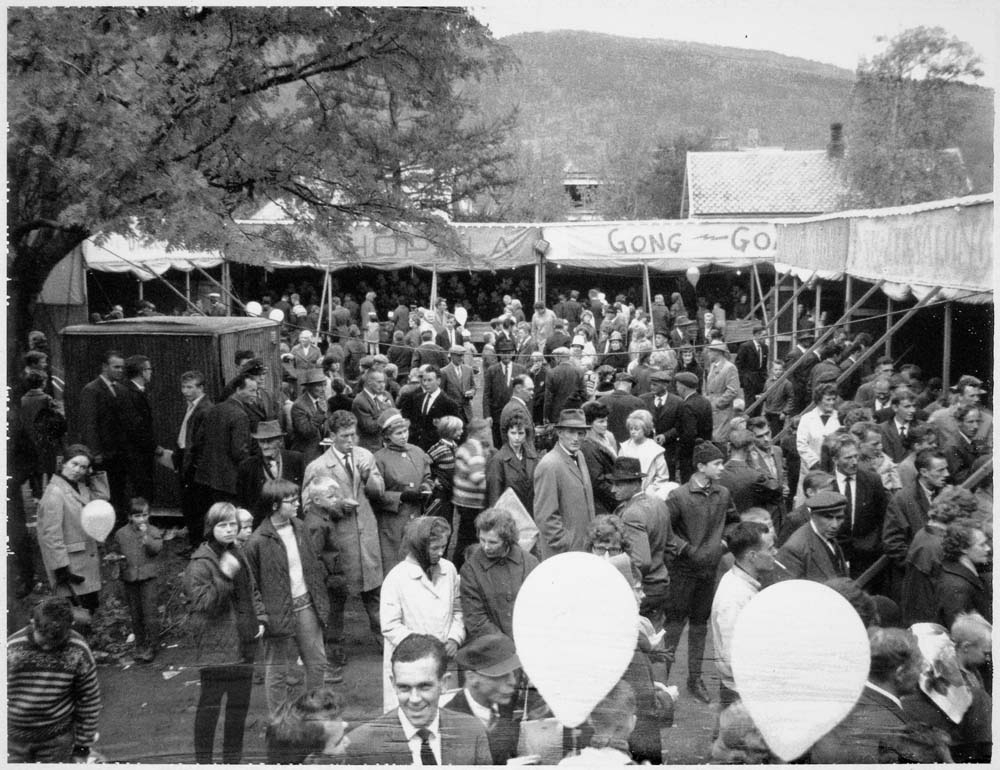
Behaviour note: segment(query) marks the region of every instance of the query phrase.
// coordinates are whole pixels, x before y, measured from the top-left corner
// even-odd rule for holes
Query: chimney
[[[832,123],[830,127],[830,140],[827,147],[827,156],[831,159],[838,159],[844,157],[845,145],[843,139],[842,132],[843,128],[842,123]]]

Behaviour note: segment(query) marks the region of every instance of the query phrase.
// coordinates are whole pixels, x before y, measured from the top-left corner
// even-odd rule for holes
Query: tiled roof
[[[764,214],[818,214],[836,210],[846,189],[839,170],[842,160],[829,158],[825,150],[789,151],[688,152],[686,170],[690,210],[688,216]]]

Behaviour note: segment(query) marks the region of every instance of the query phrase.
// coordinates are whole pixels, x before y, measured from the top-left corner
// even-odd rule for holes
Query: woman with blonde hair
[[[642,471],[645,475],[643,491],[662,500],[666,500],[667,494],[679,485],[671,481],[664,449],[652,439],[654,432],[652,414],[646,409],[632,411],[626,420],[626,426],[631,438],[620,445],[619,457],[630,457],[639,459]]]

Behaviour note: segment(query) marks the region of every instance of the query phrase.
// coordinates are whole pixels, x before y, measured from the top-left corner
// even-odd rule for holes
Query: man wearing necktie
[[[371,721],[362,724],[349,733],[345,763],[360,765],[394,764],[399,765],[494,765],[486,730],[480,720],[473,716],[453,710],[439,708],[439,697],[449,684],[448,659],[443,643],[434,637],[423,634],[412,634],[396,645],[391,658],[391,680],[399,703],[398,707]]]
[[[850,578],[856,579],[882,556],[882,533],[888,497],[879,477],[873,473],[858,468],[858,443],[852,436],[838,436],[833,452],[835,487],[846,499],[845,522],[838,536],[838,540],[850,565]],[[867,586],[874,593],[880,593],[885,572]]]
[[[239,505],[249,510],[253,516],[255,528],[269,513],[262,507],[260,494],[264,483],[269,480],[284,479],[301,486],[305,464],[301,453],[284,449],[284,435],[277,421],[262,421],[250,435],[256,442],[258,451],[240,463],[237,472],[237,497]]]
[[[327,436],[326,426],[327,410],[325,391],[327,380],[321,369],[312,369],[299,374],[299,384],[303,392],[293,404],[291,410],[291,449],[302,454],[306,464],[317,458],[322,452],[320,441]]]
[[[203,454],[205,438],[205,420],[214,403],[204,393],[204,374],[194,369],[181,375],[181,391],[188,405],[177,436],[177,450],[174,455],[174,466],[179,475],[181,490],[181,507],[188,533],[189,544],[193,549],[203,541],[203,522],[210,494],[207,489],[195,481],[195,475]]]
[[[124,514],[127,505],[124,442],[120,408],[115,385],[124,378],[124,358],[118,351],[110,350],[104,353],[99,376],[85,385],[80,392],[79,411],[79,426],[80,439],[94,455],[93,470],[107,473],[113,507]]]
[[[824,582],[833,578],[848,576],[848,567],[842,548],[837,541],[840,531],[845,524],[847,500],[844,495],[830,491],[821,491],[806,500],[810,520],[794,532],[778,553],[777,564],[791,578]]]
[[[764,346],[763,327],[760,323],[755,322],[752,331],[752,338],[740,344],[738,348],[735,362],[739,375],[740,384],[743,389],[745,402],[748,407],[763,391],[765,382],[767,378],[768,352]]]
[[[492,418],[493,444],[497,447],[502,446],[502,437],[500,433],[500,424],[503,408],[511,399],[513,388],[512,382],[514,376],[526,373],[525,367],[513,363],[514,345],[509,339],[497,340],[495,350],[499,360],[485,372],[483,382],[483,415]]]

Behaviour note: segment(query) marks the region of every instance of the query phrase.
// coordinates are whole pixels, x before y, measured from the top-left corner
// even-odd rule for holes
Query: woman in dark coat
[[[534,446],[527,442],[527,423],[523,414],[513,413],[501,426],[501,435],[505,438],[501,448],[491,456],[486,465],[486,508],[493,507],[508,487],[512,489],[530,516],[533,510],[534,491],[533,476],[538,459]]]
[[[992,624],[992,597],[988,584],[980,578],[978,570],[990,563],[991,551],[989,539],[981,527],[966,521],[957,521],[949,525],[942,542],[943,561],[936,591],[938,612],[938,621],[946,628],[950,628],[958,613],[977,611]]]
[[[249,708],[253,681],[253,663],[256,641],[263,635],[267,617],[251,572],[241,551],[236,544],[238,525],[236,509],[231,503],[218,502],[207,511],[204,529],[205,541],[194,553],[184,575],[184,585],[189,604],[188,629],[196,645],[196,662],[200,667],[201,685],[194,725],[195,760],[200,764],[211,764],[215,731],[222,706],[222,697],[226,697],[222,760],[228,764],[239,764],[242,758],[244,727]]]

